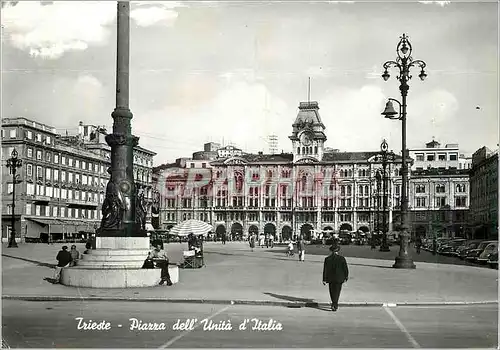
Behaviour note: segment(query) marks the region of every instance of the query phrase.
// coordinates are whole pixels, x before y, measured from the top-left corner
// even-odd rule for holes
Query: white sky
[[[387,83],[380,78],[383,62],[396,59],[396,46],[402,32],[407,33],[413,46],[413,58],[426,61],[428,78],[424,83],[418,79],[418,70],[414,69],[408,99],[408,147],[419,147],[434,137],[441,143],[459,143],[462,151],[469,154],[485,145],[494,149],[498,142],[498,4],[494,2],[291,2],[166,2],[144,1],[132,4],[131,40],[130,107],[134,114],[133,133],[140,137],[140,145],[158,152],[155,164],[165,163],[202,149],[204,141],[231,142],[248,151],[267,150],[266,136],[272,133],[279,135],[279,150],[291,151],[290,135],[300,101],[307,100],[307,79],[311,77],[311,99],[319,101],[321,117],[326,127],[327,146],[345,151],[377,150],[382,138],[387,138],[391,149],[401,150],[401,123],[384,120],[380,114],[388,97],[400,98],[395,70]],[[20,2],[2,8],[2,117],[25,116],[53,125],[63,133],[65,129],[75,132],[79,121],[112,127],[111,113],[114,107],[116,32],[116,2]]]

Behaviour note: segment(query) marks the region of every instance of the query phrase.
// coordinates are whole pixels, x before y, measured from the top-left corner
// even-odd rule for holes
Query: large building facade
[[[494,152],[483,146],[473,154],[473,160],[472,167],[470,171],[470,208],[472,231],[475,237],[480,238],[493,238],[498,239],[498,150]]]
[[[356,230],[373,231],[381,209],[377,197],[384,196],[388,197],[387,216],[389,230],[400,221],[399,200],[401,189],[401,158],[397,157],[387,165],[387,183],[385,193],[381,191],[374,174],[382,168],[378,151],[366,152],[343,152],[325,149],[326,133],[319,112],[318,102],[302,102],[292,129],[291,140],[293,147],[293,154],[241,154],[222,157],[210,162],[210,167],[186,167],[181,161],[156,168],[154,177],[160,205],[159,223],[162,229],[169,229],[179,222],[191,218],[203,220],[213,225],[216,234],[226,233],[235,236],[244,236],[250,233],[271,233],[278,239],[286,240],[297,234],[302,234],[309,240],[322,231]]]
[[[59,239],[77,239],[83,236],[82,232],[93,232],[100,225],[101,209],[105,194],[105,189],[110,176],[108,172],[111,159],[110,148],[104,141],[106,131],[101,127],[80,124],[76,135],[64,136],[57,134],[55,128],[26,118],[2,118],[2,240],[7,240],[12,222],[12,176],[5,164],[15,147],[23,163],[18,172],[21,183],[16,185],[14,220],[17,236],[20,240]],[[153,157],[155,153],[137,146],[134,150],[134,173],[136,181],[144,191],[147,204],[151,204],[152,195],[151,184]]]
[[[460,151],[458,144],[447,144],[443,147],[439,142],[432,140],[423,147],[409,150],[409,154],[413,161],[409,183],[409,201],[411,230],[414,234],[426,237],[465,237],[470,236],[469,213],[469,174],[472,158],[464,156]]]

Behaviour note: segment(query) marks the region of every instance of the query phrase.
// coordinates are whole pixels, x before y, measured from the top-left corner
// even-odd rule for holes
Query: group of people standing
[[[255,247],[257,242],[261,248],[265,246],[267,247],[265,248],[273,248],[274,246],[274,235],[270,234],[263,235],[257,236],[257,234],[253,233],[251,233],[248,239],[249,245],[252,250],[252,252]]]

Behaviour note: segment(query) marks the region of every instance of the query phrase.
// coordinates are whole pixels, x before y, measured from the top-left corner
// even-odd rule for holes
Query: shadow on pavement
[[[242,256],[259,259],[279,260],[286,261],[295,260],[290,258],[285,257],[281,258],[277,257],[272,257],[258,256],[252,255],[252,251],[248,251],[248,254],[242,253],[243,252],[227,253],[209,251],[204,252],[207,254],[212,254],[230,256]],[[285,255],[285,253],[278,253],[281,254]]]
[[[283,295],[267,292],[262,293],[279,299],[280,299],[293,302],[302,302],[306,304],[304,305],[290,305],[287,307],[292,308],[300,308],[304,307],[318,309],[318,310],[331,312],[331,308],[328,308],[324,306],[318,305],[320,304],[312,299],[304,298],[303,298],[285,295]]]
[[[358,266],[371,267],[382,268],[389,269],[393,269],[393,267],[391,266],[375,265],[367,264],[353,263],[349,263],[350,267],[351,265]]]
[[[20,257],[13,256],[5,254],[3,254],[1,255],[6,257],[20,260],[36,264],[36,265],[46,267],[53,268],[57,265],[56,264],[52,264],[46,263],[39,261],[34,260]]]

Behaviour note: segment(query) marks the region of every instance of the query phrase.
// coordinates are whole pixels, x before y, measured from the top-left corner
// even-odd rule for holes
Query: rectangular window
[[[41,206],[39,205],[35,205],[35,214],[36,216],[40,216],[41,210]]]
[[[27,156],[28,158],[32,158],[33,156],[33,149],[31,148],[27,148]]]
[[[10,132],[10,138],[16,138],[17,136],[17,130],[15,129],[11,129]]]
[[[27,164],[26,173],[27,171],[27,176],[33,176],[33,168],[32,164]]]
[[[36,169],[36,175],[37,179],[42,179],[43,177],[42,168],[41,166],[37,166]]]
[[[26,206],[26,211],[25,209],[26,215],[31,215],[32,211],[32,205],[31,203],[27,203]]]
[[[438,154],[438,160],[441,161],[446,161],[446,154]]]
[[[66,158],[63,154],[63,156],[61,156],[61,164],[66,165]]]
[[[455,198],[455,206],[458,207],[466,207],[466,197],[464,196],[459,196]]]
[[[440,208],[445,206],[446,204],[446,197],[436,197],[435,199],[436,207]]]
[[[426,207],[426,198],[424,197],[417,197],[416,200],[416,207],[423,208],[421,207]]]
[[[58,169],[54,169],[54,181],[58,181],[59,179],[59,171]]]
[[[80,167],[80,161],[79,160],[75,160],[75,167],[78,168]]]
[[[61,171],[61,179],[64,183],[66,180],[66,173],[65,171]]]
[[[48,136],[46,138],[46,144],[50,145],[51,143],[51,138],[52,137]]]
[[[82,169],[85,170],[86,170],[86,162],[84,161],[82,161]]]
[[[46,169],[46,175],[45,173],[46,180],[51,180],[51,169],[49,168]]]
[[[458,155],[456,154],[450,154],[449,156],[449,160],[452,161],[456,161],[458,159]]]
[[[27,194],[30,195],[34,195],[35,191],[35,189],[34,184],[28,183],[27,186]]]
[[[416,154],[416,161],[424,161],[424,154]]]
[[[52,215],[53,217],[57,217],[58,215],[58,207],[54,206],[52,209]]]
[[[435,155],[433,154],[427,154],[427,161],[434,161],[435,159]]]
[[[68,175],[68,182],[72,183],[73,181],[73,173],[69,172]]]
[[[65,207],[61,207],[60,210],[60,215],[61,217],[65,217],[66,215],[66,209]]]
[[[42,137],[41,134],[37,133],[36,136],[36,141],[41,142],[42,141]]]
[[[68,163],[70,164],[68,164],[71,168],[73,165],[73,158],[68,158]]]
[[[60,155],[56,154],[54,156],[54,163],[56,163],[56,165],[59,161],[59,156]]]
[[[38,160],[42,160],[42,153],[39,149],[36,153],[36,159]]]

